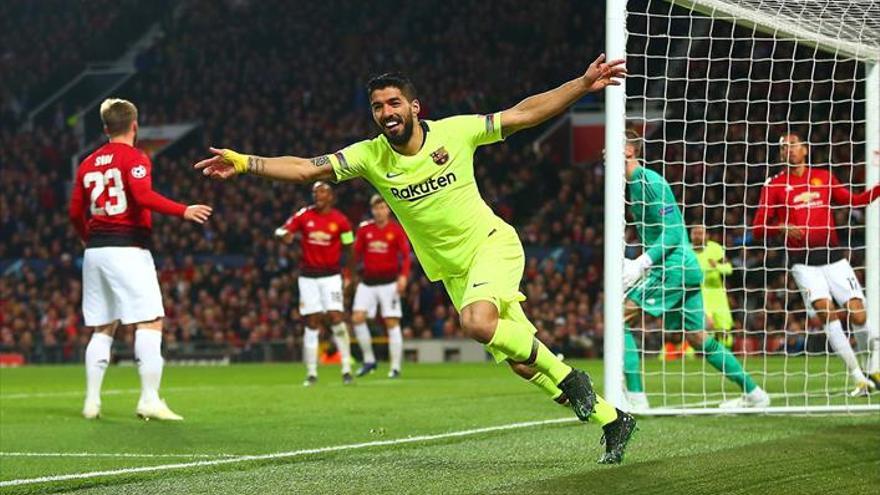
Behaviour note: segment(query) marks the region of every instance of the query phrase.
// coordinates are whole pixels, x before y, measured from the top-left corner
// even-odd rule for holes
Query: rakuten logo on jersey
[[[391,186],[390,190],[393,196],[399,200],[414,201],[424,198],[437,192],[456,181],[455,173],[451,172],[445,175],[435,178],[433,177],[421,183],[411,185],[399,189]]]

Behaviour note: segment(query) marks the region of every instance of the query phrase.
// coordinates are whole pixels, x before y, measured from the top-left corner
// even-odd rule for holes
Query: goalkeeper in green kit
[[[590,377],[583,371],[572,369],[535,338],[536,330],[519,305],[526,298],[518,291],[526,260],[517,232],[492,212],[480,195],[474,175],[473,155],[477,147],[501,141],[518,130],[533,127],[560,113],[588,93],[616,84],[626,74],[622,59],[606,63],[603,54],[592,63],[584,74],[548,92],[532,96],[505,111],[484,115],[461,115],[433,121],[419,119],[420,104],[413,84],[401,74],[386,74],[370,80],[367,90],[374,121],[381,133],[376,138],[360,141],[338,151],[308,159],[290,156],[272,158],[242,154],[226,149],[210,149],[214,156],[194,165],[206,175],[224,180],[243,173],[298,183],[308,183],[321,180],[338,182],[361,177],[375,187],[400,221],[429,280],[442,281],[460,316],[462,331],[485,346],[498,362],[507,362],[515,373],[530,381],[559,403],[569,403],[579,420],[596,422],[603,428],[606,450],[599,463],[619,464],[636,425],[634,418],[610,405],[593,391]]]
[[[701,268],[688,237],[681,212],[669,185],[661,175],[641,165],[641,139],[634,131],[627,131],[625,172],[627,181],[627,201],[645,251],[635,260],[624,259],[623,282],[627,293],[624,305],[625,333],[624,371],[628,399],[634,411],[649,407],[640,371],[639,352],[629,326],[640,320],[641,311],[664,320],[663,329],[673,331],[684,330],[688,341],[708,362],[744,391],[742,397],[721,403],[721,408],[762,408],[770,405],[769,395],[756,384],[729,350],[706,332],[701,284],[703,277]]]

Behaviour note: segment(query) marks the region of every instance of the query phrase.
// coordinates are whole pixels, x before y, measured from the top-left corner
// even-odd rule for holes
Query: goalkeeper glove
[[[628,289],[637,283],[642,277],[647,269],[650,268],[653,263],[650,257],[646,254],[643,254],[634,260],[624,258],[623,276],[624,290]]]

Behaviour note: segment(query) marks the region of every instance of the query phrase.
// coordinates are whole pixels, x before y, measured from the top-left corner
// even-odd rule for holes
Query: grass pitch
[[[163,395],[174,410],[187,417],[183,423],[142,422],[134,416],[138,382],[134,368],[110,367],[104,384],[103,419],[89,422],[79,417],[85,377],[81,367],[30,367],[0,370],[0,493],[255,493],[402,493],[425,494],[541,493],[556,494],[597,493],[784,494],[876,493],[880,483],[880,413],[849,415],[644,417],[622,466],[598,466],[600,428],[569,421],[570,411],[555,404],[501,366],[486,364],[408,365],[401,380],[391,382],[381,371],[344,388],[336,368],[322,368],[319,386],[309,389],[299,386],[305,370],[299,365],[238,365],[226,367],[167,367],[163,381]],[[684,362],[686,374],[679,373],[683,364],[648,362],[648,391],[674,390],[720,397],[721,381],[697,377],[699,361]],[[782,360],[751,361],[747,366],[771,393],[785,385],[791,391],[802,385],[783,371]],[[844,377],[836,368],[833,380],[815,379],[802,383],[843,393]],[[601,385],[601,362],[580,363]],[[804,364],[810,370],[824,362]]]

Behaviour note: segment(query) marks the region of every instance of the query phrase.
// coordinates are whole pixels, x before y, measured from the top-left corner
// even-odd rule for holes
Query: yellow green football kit
[[[696,256],[704,275],[701,289],[706,313],[711,317],[714,329],[726,331],[731,329],[734,323],[731,312],[724,283],[724,277],[733,273],[733,266],[728,262],[724,262],[724,248],[716,242],[709,240],[701,251],[697,252]],[[714,267],[710,261],[715,263]]]
[[[525,260],[523,248],[514,228],[497,216],[480,196],[474,174],[473,157],[476,147],[502,141],[500,113],[486,115],[462,115],[435,121],[421,121],[426,137],[421,150],[413,156],[401,155],[393,149],[384,135],[355,143],[329,156],[338,182],[361,176],[375,187],[402,224],[424,271],[431,281],[442,281],[457,311],[478,300],[492,301],[498,308],[503,319],[512,303],[518,303],[526,299],[519,291]],[[490,350],[499,363],[507,357]],[[520,319],[521,311],[512,310],[516,319]]]
[[[368,181],[385,200],[404,228],[425,273],[431,281],[442,281],[457,311],[476,301],[490,301],[498,307],[499,319],[492,339],[485,347],[497,361],[532,362],[538,371],[530,381],[556,400],[561,394],[558,385],[572,370],[535,338],[536,329],[529,321],[519,304],[526,298],[519,290],[525,262],[524,251],[515,229],[496,216],[480,195],[474,175],[473,156],[477,147],[502,141],[501,112],[493,114],[455,116],[435,121],[420,121],[426,138],[416,155],[406,156],[395,151],[384,135],[358,142],[328,156],[338,182],[360,177]],[[599,396],[590,418],[603,426],[618,418],[615,408]]]

